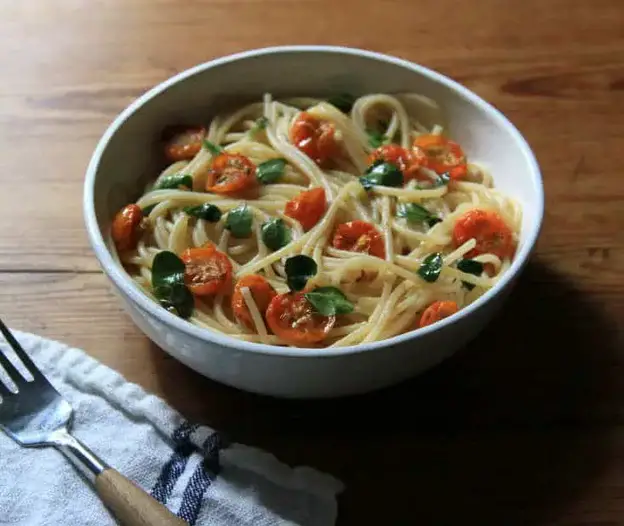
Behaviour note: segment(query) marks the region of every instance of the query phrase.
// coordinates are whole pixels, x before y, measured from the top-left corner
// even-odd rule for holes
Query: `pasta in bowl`
[[[286,397],[334,396],[369,391],[410,377],[444,359],[480,331],[501,304],[533,247],[541,223],[543,200],[539,170],[525,141],[503,116],[472,93],[435,72],[392,57],[344,48],[294,46],[253,51],[202,64],[157,86],[124,111],[108,129],[90,161],[85,188],[85,217],[94,251],[133,320],[156,343],[184,363],[215,380],[250,391]],[[244,92],[223,102],[220,93],[234,93],[245,77]]]
[[[172,127],[164,132],[163,158],[170,163],[137,201],[121,209],[111,227],[121,263],[144,291],[165,308],[196,325],[240,339],[276,345],[339,347],[384,339],[437,322],[474,301],[495,284],[511,265],[521,225],[521,204],[495,189],[493,175],[468,157],[438,123],[428,130],[402,101],[416,98],[433,109],[438,104],[419,95],[367,94],[356,98],[345,94],[324,100],[309,98],[275,99],[267,93],[262,100],[213,118],[209,123]],[[179,275],[176,285],[161,285]]]

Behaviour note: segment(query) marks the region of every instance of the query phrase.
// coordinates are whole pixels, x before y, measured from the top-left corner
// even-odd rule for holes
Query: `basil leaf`
[[[184,212],[190,216],[191,216],[206,220],[210,222],[217,222],[221,219],[222,213],[220,209],[216,206],[208,203],[203,204],[198,206],[184,207]]]
[[[192,294],[186,286],[182,283],[174,283],[170,285],[162,285],[154,290],[154,294],[157,298],[161,306],[170,312],[180,317],[185,319],[191,316],[194,308],[194,299]]]
[[[434,187],[438,187],[447,185],[450,181],[450,177],[448,173],[446,171],[445,173],[439,174],[438,175],[438,180],[434,183]]]
[[[251,234],[252,224],[252,214],[249,210],[246,204],[244,204],[230,211],[227,216],[226,221],[225,228],[229,230],[234,238],[243,238],[247,237]]]
[[[312,291],[304,294],[306,298],[312,305],[315,310],[322,315],[327,316],[346,314],[353,312],[354,306],[338,288],[329,286],[327,287],[317,287]]]
[[[286,164],[286,160],[282,158],[272,159],[261,163],[257,166],[256,175],[259,181],[264,184],[274,183],[282,177]]]
[[[267,126],[269,122],[267,118],[263,116],[262,116],[257,119],[255,123],[254,130],[264,130]]]
[[[374,148],[377,148],[387,143],[390,139],[384,134],[376,130],[366,130],[370,146]]]
[[[440,253],[436,252],[429,255],[424,259],[422,264],[417,272],[420,277],[426,281],[431,283],[437,280],[441,272],[443,264],[443,259]]]
[[[188,318],[192,313],[194,306],[193,296],[184,283],[184,276],[185,266],[182,260],[172,252],[166,251],[162,251],[155,256],[152,265],[152,289],[161,306],[183,318]]]
[[[359,178],[360,182],[365,189],[369,190],[374,186],[381,185],[379,186],[399,187],[403,186],[403,174],[395,165],[382,161],[376,161],[366,170],[365,175]]]
[[[275,251],[287,245],[291,240],[291,233],[289,229],[281,218],[274,218],[264,223],[261,228],[262,240],[268,248]]]
[[[167,189],[177,189],[181,187],[192,191],[193,183],[193,178],[189,175],[173,174],[163,177],[157,181],[154,187],[154,190]]]
[[[204,148],[208,150],[211,154],[216,155],[223,153],[223,148],[207,140],[203,140],[203,144]]]
[[[429,226],[431,227],[443,220],[435,216],[428,210],[422,206],[415,203],[404,203],[399,205],[396,216],[406,218],[411,223],[421,223],[426,221]]]
[[[351,110],[355,101],[355,97],[353,95],[346,93],[342,93],[329,98],[327,101],[342,112],[345,113],[349,113]]]
[[[481,275],[484,269],[484,265],[477,261],[470,259],[461,259],[457,264],[457,269],[463,272],[477,276]],[[475,286],[474,284],[462,281],[462,285],[468,290],[472,290]]]
[[[303,289],[309,279],[316,275],[317,271],[317,263],[311,258],[304,255],[297,255],[287,259],[285,265],[285,272],[287,276],[287,283],[290,289],[294,291],[299,291]]]
[[[144,217],[148,216],[157,205],[159,203],[155,203],[157,204],[150,205],[142,209],[142,213]]]

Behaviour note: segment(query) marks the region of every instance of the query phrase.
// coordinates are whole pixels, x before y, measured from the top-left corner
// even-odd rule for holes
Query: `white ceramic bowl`
[[[283,397],[331,397],[365,392],[393,384],[422,372],[450,355],[478,333],[501,306],[532,250],[540,229],[543,213],[543,191],[539,167],[530,148],[517,130],[503,115],[472,92],[444,76],[416,64],[381,54],[349,48],[317,46],[290,46],[255,50],[218,59],[187,70],[154,87],[125,109],[108,128],[96,148],[87,170],[84,194],[84,211],[89,238],[96,256],[132,319],[149,338],[181,362],[215,380],[247,391]],[[167,312],[147,297],[114,261],[105,242],[112,217],[124,205],[138,198],[146,181],[156,174],[156,138],[165,124],[208,118],[226,101],[238,98],[260,97],[265,92],[281,95],[329,95],[345,91],[357,94],[371,92],[418,92],[434,99],[444,108],[451,135],[462,144],[470,158],[489,165],[499,189],[520,199],[523,207],[522,233],[515,261],[499,283],[475,302],[455,315],[429,327],[381,341],[337,349],[302,350],[239,341],[195,326]]]

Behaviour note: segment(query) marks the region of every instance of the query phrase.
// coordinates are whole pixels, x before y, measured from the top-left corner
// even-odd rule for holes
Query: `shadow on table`
[[[616,327],[568,281],[536,263],[529,265],[502,312],[478,338],[446,363],[411,381],[377,393],[338,400],[305,402],[272,400],[223,387],[190,372],[172,360],[154,360],[170,403],[191,410],[191,415],[227,432],[234,440],[266,448],[291,464],[309,464],[337,475],[348,485],[341,499],[341,525],[362,523],[445,525],[466,523],[495,526],[545,523],[575,501],[609,461],[607,434],[595,425],[606,422],[618,408]],[[188,405],[189,392],[194,394],[197,404]]]

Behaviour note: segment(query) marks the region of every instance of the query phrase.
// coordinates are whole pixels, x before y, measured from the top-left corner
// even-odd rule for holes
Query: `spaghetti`
[[[247,341],[304,347],[343,346],[385,339],[441,320],[476,300],[507,271],[517,246],[522,214],[518,201],[495,190],[490,172],[467,158],[460,145],[447,138],[441,125],[419,122],[418,103],[437,110],[435,102],[416,95],[369,94],[355,99],[326,100],[307,98],[276,100],[267,94],[264,99],[213,119],[207,126],[169,128],[164,135],[164,151],[169,164],[138,200],[118,213],[110,230],[119,262],[145,293],[167,309],[201,327]]]

